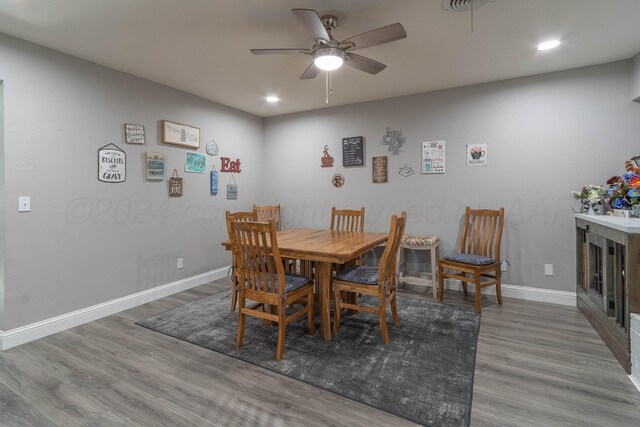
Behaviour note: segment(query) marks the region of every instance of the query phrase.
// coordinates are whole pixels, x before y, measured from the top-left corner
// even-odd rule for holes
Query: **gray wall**
[[[366,207],[366,230],[387,231],[390,213],[408,210],[407,233],[440,235],[446,253],[452,252],[457,245],[464,206],[506,209],[506,224],[502,256],[512,264],[504,277],[505,283],[571,292],[575,286],[573,209],[577,207],[569,192],[587,184],[603,184],[611,175],[623,172],[624,162],[640,149],[640,106],[630,101],[630,62],[626,61],[562,72],[466,87],[265,119],[266,175],[266,199],[282,203],[288,226],[328,226],[330,207]],[[420,142],[446,139],[447,170],[444,175],[420,175]],[[366,137],[366,167],[342,169],[341,138],[360,135]],[[387,126],[403,130],[407,140],[404,152],[394,157],[380,142]],[[465,146],[472,143],[488,143],[488,167],[469,167],[465,166]],[[389,184],[371,183],[371,156],[389,155]],[[320,168],[320,159],[325,143],[329,146],[338,167],[331,170]],[[336,169],[346,177],[346,185],[340,189],[333,188],[328,180]],[[405,179],[396,173],[405,162],[417,172]],[[544,263],[555,264],[555,276],[544,275]]]
[[[0,330],[4,330],[4,288],[5,266],[5,225],[4,216],[6,203],[5,200],[5,176],[4,153],[4,86],[2,81],[0,79],[0,200],[4,202],[0,207]]]
[[[632,57],[631,63],[632,71],[631,69],[632,77],[631,92],[631,96],[632,100],[636,102],[640,102],[640,52],[633,59]]]
[[[5,122],[4,161],[6,168],[6,252],[4,331],[212,270],[229,264],[230,260],[219,244],[225,239],[224,210],[248,208],[261,193],[262,161],[262,119],[175,90],[0,34],[0,79],[4,81]],[[162,118],[200,127],[202,144],[215,137],[222,155],[242,159],[243,172],[236,177],[239,187],[239,201],[226,201],[227,174],[221,175],[219,196],[209,196],[209,175],[184,174],[184,149],[160,144],[159,122]],[[184,179],[184,195],[180,198],[168,198],[167,182],[147,182],[144,178],[143,156],[147,150],[166,153],[168,174],[175,168]],[[127,181],[119,185],[97,181],[97,149],[109,143],[115,143],[127,152]],[[141,147],[124,143],[123,123],[135,123],[145,125],[147,143]],[[17,196],[31,196],[32,212],[17,213]],[[184,269],[177,271],[177,257],[184,257]],[[220,159],[215,157],[216,168],[220,170]]]

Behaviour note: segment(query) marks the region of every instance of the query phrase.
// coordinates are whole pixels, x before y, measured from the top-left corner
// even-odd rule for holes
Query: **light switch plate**
[[[554,268],[553,264],[545,264],[544,267],[545,275],[548,276],[552,276],[554,275],[553,266]]]
[[[21,212],[29,212],[31,211],[30,204],[30,197],[28,196],[20,196],[19,199],[19,207],[18,211]]]

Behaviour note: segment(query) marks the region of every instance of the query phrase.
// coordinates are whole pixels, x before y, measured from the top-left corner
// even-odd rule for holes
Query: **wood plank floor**
[[[134,325],[137,321],[229,287],[229,280],[218,281],[62,332],[0,353],[0,426],[102,426],[125,425],[159,426],[248,425],[271,426],[305,425],[358,426],[401,426],[414,424],[386,413],[243,362]],[[599,337],[576,308],[508,299],[499,307],[491,297],[484,297],[472,410],[472,426],[640,426],[640,395]],[[447,292],[445,302],[473,308],[473,295],[467,299],[458,292]],[[410,288],[402,293],[430,300],[429,290]]]

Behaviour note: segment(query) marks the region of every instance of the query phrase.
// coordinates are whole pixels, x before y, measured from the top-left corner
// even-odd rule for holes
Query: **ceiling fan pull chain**
[[[325,105],[328,105],[329,101],[329,72],[325,72]]]
[[[333,93],[332,88],[332,72],[328,72],[329,76],[329,97],[331,97]]]
[[[471,32],[474,33],[474,6],[475,0],[471,0]]]

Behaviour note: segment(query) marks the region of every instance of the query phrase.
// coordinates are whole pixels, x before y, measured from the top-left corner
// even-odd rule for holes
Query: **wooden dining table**
[[[315,269],[316,290],[319,294],[321,318],[321,333],[325,340],[331,340],[330,309],[330,288],[332,276],[331,264],[344,264],[356,258],[371,249],[385,242],[389,235],[385,233],[335,231],[297,228],[277,231],[277,241],[280,254],[284,258],[298,259],[304,261],[313,261]],[[229,240],[222,243],[227,249],[231,246]]]

